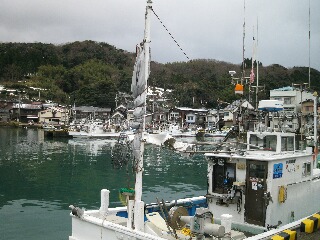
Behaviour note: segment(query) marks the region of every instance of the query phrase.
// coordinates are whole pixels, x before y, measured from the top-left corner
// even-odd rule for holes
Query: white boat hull
[[[163,230],[163,225],[166,226],[163,219],[162,230],[156,226],[147,221],[145,222],[143,231],[134,230],[129,227],[128,218],[119,216],[123,214],[127,211],[127,207],[108,208],[102,211],[109,203],[105,202],[100,205],[101,206],[100,210],[95,210],[85,211],[81,217],[75,216],[71,214],[72,218],[72,234],[69,238],[69,240],[116,240],[120,239],[153,240],[174,239],[169,232]],[[205,197],[202,196],[196,197],[176,200],[177,205],[194,205],[191,209],[192,212],[198,206],[204,206],[205,202]],[[180,239],[189,239],[189,236],[180,236]],[[156,204],[150,204],[151,210],[153,206],[159,206]],[[103,196],[104,189],[100,192]],[[104,200],[102,195],[102,201],[109,201],[108,200]],[[102,212],[108,213],[106,215]]]

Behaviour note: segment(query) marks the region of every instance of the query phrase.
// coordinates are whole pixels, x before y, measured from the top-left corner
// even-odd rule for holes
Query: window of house
[[[309,106],[305,106],[305,111],[307,112],[312,111],[312,108],[314,107]]]
[[[291,98],[289,97],[285,97],[284,100],[284,104],[291,104]]]
[[[188,116],[187,118],[189,121],[193,121],[194,120],[194,116]]]
[[[229,112],[224,112],[224,116],[228,117],[229,116]]]
[[[286,107],[285,106],[284,111],[290,112],[293,112],[294,111],[294,107]]]

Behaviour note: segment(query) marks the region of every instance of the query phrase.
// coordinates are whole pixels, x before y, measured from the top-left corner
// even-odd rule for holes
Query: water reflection
[[[81,138],[77,138],[75,139],[70,139],[68,140],[68,144],[74,148],[72,149],[80,149],[85,152],[84,153],[89,155],[96,156],[103,154],[104,150],[109,150],[109,148],[113,148],[117,141],[118,140],[112,139],[95,139]]]
[[[120,204],[118,196],[119,187],[134,187],[134,177],[131,169],[113,169],[111,159],[111,151],[116,141],[104,139],[45,139],[42,130],[0,128],[0,215],[0,219],[8,218],[13,219],[10,223],[0,220],[0,233],[8,239],[40,239],[35,227],[39,227],[45,225],[49,234],[45,239],[62,239],[60,235],[61,231],[71,231],[68,206],[72,204],[86,208],[98,209],[100,205],[100,189],[107,188],[111,191],[110,200],[110,205],[115,206]],[[185,157],[180,154],[159,146],[145,145],[145,153],[143,187],[143,201],[148,202],[155,202],[157,197],[164,200],[202,195],[206,193],[206,162],[202,156]],[[58,225],[62,230],[58,231]],[[24,222],[23,229],[20,227]],[[19,227],[19,232],[15,231]],[[67,237],[66,233],[63,238]]]

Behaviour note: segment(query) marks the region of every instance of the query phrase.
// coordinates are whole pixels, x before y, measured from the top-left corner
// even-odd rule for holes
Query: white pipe
[[[134,200],[129,200],[127,204],[127,210],[128,214],[127,225],[128,228],[133,228],[132,223],[133,225],[133,214],[134,204]]]
[[[109,203],[109,197],[110,191],[106,189],[102,189],[101,192],[101,206],[99,210],[100,214],[103,215],[107,215],[108,211]]]

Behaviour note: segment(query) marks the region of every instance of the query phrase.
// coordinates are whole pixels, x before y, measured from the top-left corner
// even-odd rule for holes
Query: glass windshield
[[[284,151],[294,151],[294,137],[281,137],[281,150]]]
[[[262,135],[257,134],[259,135],[251,135],[250,138],[250,149],[262,149],[268,151],[276,151],[277,142],[277,138],[276,135],[265,135],[267,136],[260,134]]]

